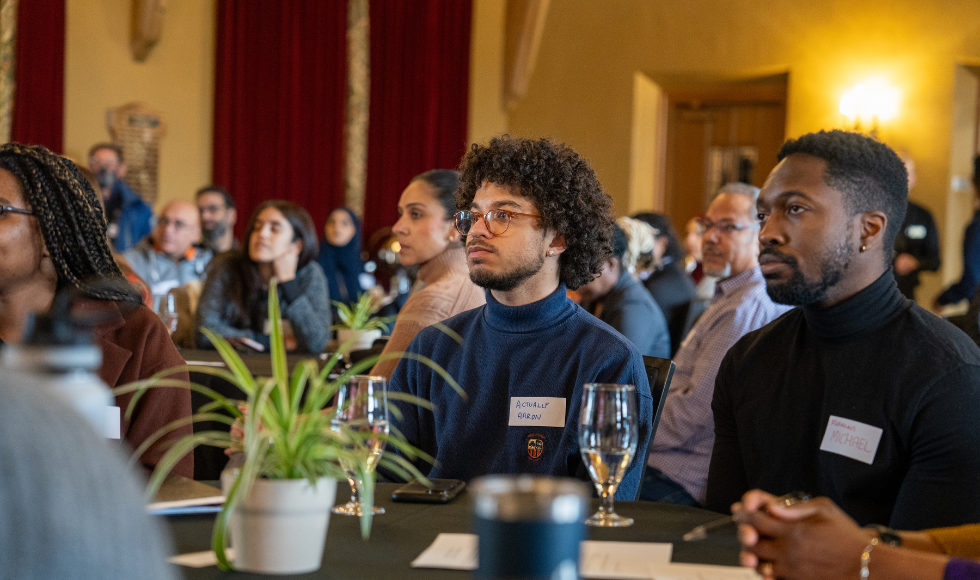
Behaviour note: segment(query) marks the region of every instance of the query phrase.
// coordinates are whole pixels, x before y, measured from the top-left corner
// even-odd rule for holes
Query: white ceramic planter
[[[337,334],[338,345],[343,345],[349,340],[354,339],[355,341],[345,349],[345,355],[352,350],[370,349],[374,341],[382,336],[382,331],[377,329],[368,331],[362,330],[338,329]]]
[[[243,571],[271,574],[297,574],[315,571],[321,567],[324,546],[331,508],[334,504],[337,480],[323,477],[312,487],[307,480],[256,480],[249,495],[236,509],[231,521],[231,544],[234,549],[234,569]]]

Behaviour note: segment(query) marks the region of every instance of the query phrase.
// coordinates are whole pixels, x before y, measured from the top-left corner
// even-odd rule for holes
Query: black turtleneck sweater
[[[794,309],[768,325],[743,337],[727,354],[717,376],[713,405],[716,436],[709,473],[706,504],[708,508],[726,512],[748,489],[760,488],[778,495],[798,490],[829,497],[861,524],[879,523],[902,529],[920,529],[980,522],[980,350],[964,333],[901,295],[890,271],[874,283],[843,302],[826,309],[811,307]],[[871,464],[821,449],[832,416],[883,430],[878,445],[845,436],[844,442],[874,453]]]

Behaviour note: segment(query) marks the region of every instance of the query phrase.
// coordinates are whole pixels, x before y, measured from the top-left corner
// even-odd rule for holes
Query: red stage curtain
[[[213,162],[215,183],[228,188],[238,204],[239,218],[236,233],[241,237],[253,208],[266,199],[286,199],[307,208],[320,230],[330,209],[343,204],[343,134],[346,87],[346,1],[292,0],[286,2],[262,0],[218,0]]]
[[[28,144],[41,144],[58,153],[63,150],[65,24],[65,0],[32,0],[19,2],[18,7],[15,58],[15,89],[12,122],[12,140]]]
[[[471,16],[471,0],[372,0],[370,7],[371,75],[370,116],[364,227],[365,240],[377,229],[394,224],[397,219],[397,203],[401,193],[412,177],[431,168],[456,168],[466,148]]]

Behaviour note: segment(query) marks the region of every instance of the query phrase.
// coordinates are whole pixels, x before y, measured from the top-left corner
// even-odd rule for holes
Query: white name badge
[[[906,235],[911,239],[924,239],[927,234],[927,229],[924,225],[918,224],[914,224],[909,226],[906,230]]]
[[[841,455],[872,465],[883,431],[879,428],[859,422],[835,416],[830,416],[820,450]]]
[[[558,397],[512,397],[510,403],[509,426],[526,426],[565,427],[566,399]]]
[[[111,439],[121,439],[121,414],[119,406],[108,406],[106,409],[104,431],[105,437]]]

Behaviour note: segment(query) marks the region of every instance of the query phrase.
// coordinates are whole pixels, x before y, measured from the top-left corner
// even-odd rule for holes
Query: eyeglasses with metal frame
[[[0,216],[7,212],[16,213],[27,215],[34,215],[34,212],[31,210],[23,209],[10,206],[0,205]]]
[[[760,224],[739,224],[727,221],[720,221],[716,222],[704,217],[701,217],[696,220],[701,230],[701,235],[707,235],[711,229],[716,228],[719,232],[726,235],[730,235],[737,231],[749,229],[757,229]]]
[[[488,231],[493,235],[500,235],[506,232],[512,219],[517,216],[522,217],[536,218],[540,219],[541,215],[515,212],[509,210],[497,209],[492,209],[481,216],[477,213],[469,211],[459,211],[454,214],[454,225],[458,232],[463,235],[468,235],[476,221],[482,217],[486,226]]]

